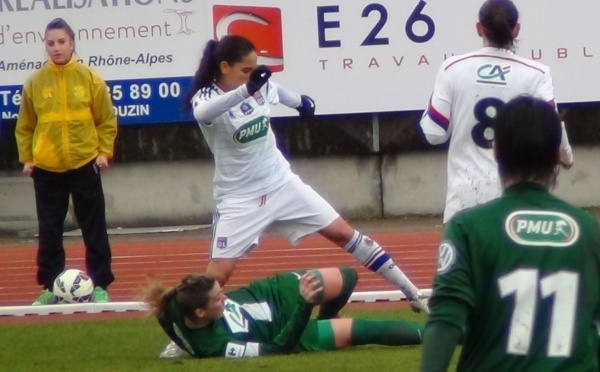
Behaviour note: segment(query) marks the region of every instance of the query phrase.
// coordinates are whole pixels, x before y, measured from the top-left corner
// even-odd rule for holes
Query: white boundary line
[[[121,313],[132,311],[146,311],[147,308],[145,302],[110,302],[106,303],[59,304],[36,306],[0,306],[0,317],[17,317],[35,315],[42,316],[51,315],[91,314],[112,312]],[[406,298],[400,290],[394,291],[384,291],[354,292],[349,299],[349,303],[396,301],[400,301]],[[431,291],[430,288],[422,291],[426,295],[430,295]]]

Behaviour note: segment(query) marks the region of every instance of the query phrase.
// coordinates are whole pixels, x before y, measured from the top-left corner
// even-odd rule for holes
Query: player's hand
[[[299,288],[301,296],[308,302],[312,304],[316,303],[316,299],[318,294],[323,291],[323,287],[321,281],[309,272],[305,272],[302,276],[299,281]]]
[[[301,95],[301,105],[296,108],[302,118],[307,118],[314,117],[316,105],[313,99],[307,95]]]
[[[109,165],[108,159],[107,159],[106,155],[102,154],[99,154],[96,159],[95,162],[95,164],[98,169],[99,170],[103,170],[108,169]]]
[[[268,67],[264,65],[260,65],[250,74],[249,82],[245,85],[250,96],[252,96],[259,90],[260,90],[263,85],[268,82],[268,80],[272,74]]]
[[[31,177],[34,169],[33,162],[25,162],[23,168],[22,173],[27,176],[30,177]]]
[[[573,165],[573,163],[566,163],[562,161],[560,161],[560,164],[563,169],[567,170],[571,169],[571,168]]]

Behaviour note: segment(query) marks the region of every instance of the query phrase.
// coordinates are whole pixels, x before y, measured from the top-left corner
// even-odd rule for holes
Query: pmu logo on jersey
[[[244,6],[226,5],[213,5],[213,24],[214,36],[218,40],[227,35],[236,35],[243,36],[250,40],[255,46],[258,57],[258,65],[262,64],[266,65],[274,72],[278,72],[284,70],[283,46],[281,12],[280,8],[270,7]]]
[[[483,65],[477,70],[478,78],[476,81],[480,83],[498,85],[507,85],[506,76],[510,71],[511,66],[507,66],[503,67],[499,65],[487,64]]]
[[[261,116],[243,125],[235,132],[233,137],[235,142],[243,144],[248,143],[252,141],[266,136],[268,132],[269,128],[269,118],[265,116]]]
[[[505,229],[509,237],[516,243],[520,245],[533,246],[565,247],[570,246],[576,242],[579,236],[580,232],[579,226],[573,218],[563,213],[548,211],[541,211],[524,210],[511,213],[507,218],[505,222]]]

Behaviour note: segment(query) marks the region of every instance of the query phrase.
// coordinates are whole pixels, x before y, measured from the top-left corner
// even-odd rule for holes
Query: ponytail
[[[143,300],[148,306],[148,311],[151,316],[162,317],[166,310],[176,293],[176,288],[167,288],[163,286],[161,282],[155,281],[149,281],[147,286],[142,289]]]
[[[514,49],[515,39],[513,35],[513,31],[517,25],[519,14],[517,9],[513,2],[509,0],[487,0],[481,7],[479,13],[479,22],[483,25],[485,35],[492,45],[499,48]]]
[[[239,62],[254,50],[253,44],[247,39],[241,36],[233,35],[224,36],[220,41],[210,40],[206,43],[199,66],[194,76],[191,87],[184,106],[184,110],[189,110],[193,107],[191,101],[198,91],[203,88],[211,86],[214,82],[220,78],[220,64],[224,61],[231,65]]]
[[[146,287],[142,289],[142,297],[148,306],[149,315],[159,318],[162,318],[170,303],[174,302],[176,306],[184,317],[193,317],[196,309],[201,308],[205,308],[208,304],[210,299],[209,295],[214,286],[216,281],[214,277],[208,274],[203,274],[199,275],[189,275],[183,278],[178,286],[173,288],[165,288],[160,281],[149,281]]]
[[[192,85],[188,93],[184,108],[187,110],[191,109],[191,101],[197,91],[212,84],[216,78],[219,72],[218,70],[219,66],[214,57],[214,53],[217,47],[218,42],[214,40],[209,40],[206,44],[198,69],[196,71],[192,81]]]

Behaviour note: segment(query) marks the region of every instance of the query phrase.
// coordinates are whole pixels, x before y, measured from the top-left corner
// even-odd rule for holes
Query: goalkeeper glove
[[[315,111],[316,106],[314,100],[310,97],[306,95],[301,95],[301,105],[296,108],[302,118],[307,118],[314,117]]]
[[[248,83],[246,83],[246,87],[248,92],[251,97],[267,82],[271,75],[271,72],[268,67],[264,65],[259,65],[251,74]]]

